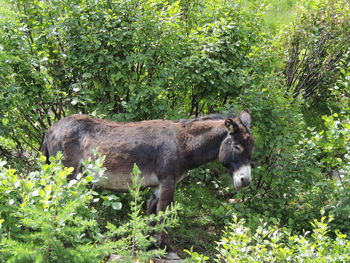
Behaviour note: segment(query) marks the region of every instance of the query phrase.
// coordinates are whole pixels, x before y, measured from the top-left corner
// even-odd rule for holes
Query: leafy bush
[[[319,132],[311,131],[311,142],[315,148],[316,148],[320,151],[317,157],[320,165],[325,171],[329,173],[335,169],[342,170],[346,173],[349,173],[350,157],[349,153],[350,151],[350,119],[349,115],[345,114],[339,114],[335,113],[330,116],[323,116],[324,125],[325,129]]]
[[[238,221],[235,217],[232,225],[228,227],[218,245],[218,263],[222,260],[226,262],[259,262],[345,262],[350,259],[350,242],[345,235],[338,232],[335,240],[328,236],[329,229],[328,224],[332,219],[327,220],[324,216],[319,220],[314,220],[312,233],[307,232],[303,235],[291,235],[288,229],[283,228],[267,227],[266,223],[262,223],[255,233],[251,233],[249,229],[244,226],[244,221]]]
[[[112,254],[123,255],[123,262],[132,262],[137,259],[146,262],[152,257],[164,255],[164,250],[147,250],[155,241],[151,234],[163,231],[174,226],[176,222],[177,205],[156,216],[148,217],[142,215],[140,196],[140,180],[135,176],[130,191],[134,199],[129,220],[118,227],[110,223],[106,226],[100,227],[99,222],[101,214],[95,209],[93,204],[99,201],[99,194],[93,188],[96,174],[103,176],[104,169],[101,168],[103,157],[94,161],[84,162],[85,172],[68,182],[67,178],[71,173],[73,169],[64,167],[61,163],[62,155],[58,155],[57,158],[50,157],[50,164],[42,164],[41,170],[30,173],[26,176],[17,174],[15,170],[5,168],[6,163],[2,161],[0,169],[0,202],[1,206],[0,215],[0,262],[98,262]],[[138,174],[139,170],[135,168],[133,173]],[[116,198],[112,198],[113,202],[117,205]]]
[[[97,211],[88,206],[96,194],[91,188],[87,188],[87,184],[93,180],[93,174],[87,170],[84,176],[75,180],[67,181],[67,176],[72,172],[72,168],[64,168],[59,161],[62,157],[60,155],[58,159],[50,158],[51,164],[43,164],[42,170],[30,173],[25,177],[16,174],[14,170],[1,168],[1,200],[3,204],[1,211],[2,226],[0,248],[1,262],[96,262],[111,252],[108,243],[103,242],[101,231],[97,226],[96,217]],[[94,164],[99,164],[99,160]]]
[[[167,117],[176,118],[210,112],[225,105],[232,98],[238,95],[247,85],[240,76],[242,72],[254,66],[254,62],[249,55],[265,37],[261,30],[263,6],[254,11],[242,8],[238,3],[219,1],[213,5],[210,1],[202,0],[192,4],[187,1],[81,1],[67,2],[26,0],[28,1],[13,1],[13,9],[16,14],[4,14],[0,24],[0,83],[2,87],[0,94],[2,136],[13,140],[23,157],[29,150],[38,150],[42,137],[42,132],[56,120],[73,112],[84,112],[119,120],[135,120]]]
[[[208,256],[214,255],[215,247],[215,242],[223,228],[229,222],[233,212],[232,207],[227,202],[227,198],[218,193],[222,188],[214,188],[211,182],[206,183],[206,184],[193,178],[189,178],[179,186],[176,192],[175,197],[176,202],[180,203],[182,208],[178,214],[181,224],[172,231],[171,236],[178,248],[184,248],[188,249],[192,247],[195,252],[204,253]],[[187,254],[182,254],[184,258]],[[191,181],[190,185],[187,181]]]
[[[350,214],[348,182],[349,168],[349,138],[348,119],[347,115],[324,116],[324,126],[328,127],[323,131],[307,131],[299,116],[299,124],[296,113],[291,108],[287,114],[292,113],[284,120],[273,121],[273,119],[267,119],[272,125],[277,124],[273,130],[264,133],[266,137],[259,140],[266,143],[262,149],[266,151],[259,152],[261,145],[257,144],[258,166],[253,170],[256,183],[253,187],[236,195],[235,199],[241,201],[232,205],[239,215],[245,218],[250,227],[254,230],[259,224],[259,218],[263,218],[267,221],[272,222],[278,221],[292,229],[296,234],[304,230],[312,230],[309,222],[320,216],[319,211],[325,208],[327,215],[333,215],[334,219],[330,224],[331,230],[340,229],[345,233],[349,233],[349,225],[345,223]],[[264,126],[257,122],[258,129]],[[336,173],[335,179],[330,175]],[[274,129],[281,132],[274,133]],[[296,122],[292,125],[293,118]],[[276,143],[276,147],[270,147]]]
[[[254,66],[241,72],[240,77],[247,87],[240,92],[237,98],[228,100],[228,108],[232,105],[238,105],[251,109],[253,116],[253,132],[257,141],[253,163],[254,183],[252,187],[240,193],[233,193],[236,203],[232,206],[238,214],[246,219],[250,227],[256,228],[261,217],[274,221],[279,220],[283,225],[287,225],[297,232],[311,228],[310,221],[319,216],[319,211],[324,207],[330,205],[329,198],[339,200],[336,194],[331,194],[335,189],[325,176],[325,165],[329,171],[333,167],[343,167],[347,163],[348,141],[347,137],[346,116],[342,122],[325,122],[324,140],[317,146],[310,148],[304,139],[307,135],[308,117],[304,110],[305,101],[296,96],[292,89],[285,89],[285,76],[279,70],[282,66],[276,47],[280,47],[280,38],[275,41],[267,41],[255,47],[248,56],[253,61]],[[325,78],[328,82],[323,83],[334,93],[333,109],[339,109],[338,115],[347,116],[349,110],[340,105],[348,102],[348,63],[347,46],[345,33],[348,28],[344,25],[348,22],[342,19],[343,23],[339,29],[342,33],[331,31],[333,39],[328,41],[339,41],[340,48],[336,50],[329,44],[327,52],[335,51],[340,57],[337,62],[332,61],[336,70],[330,73],[333,78]],[[338,9],[332,10],[332,14],[339,12],[338,16],[326,17],[331,14],[324,10],[332,7],[326,6],[322,0],[318,11],[305,9],[303,15],[308,16],[309,12],[327,12],[325,19],[321,24],[320,28],[332,26],[328,20],[337,17],[341,18],[346,16],[348,2],[343,10],[339,10],[341,5],[335,4]],[[286,38],[299,37],[304,37],[297,29],[303,28],[305,35],[313,34],[311,20],[298,20],[295,26],[290,26]],[[340,222],[347,213],[346,202],[341,202],[344,214],[339,218]],[[330,198],[321,195],[326,188]],[[294,76],[301,77],[305,72],[299,68],[301,73]],[[318,118],[313,118],[312,124],[318,124]],[[290,46],[282,46],[282,51],[287,51]],[[347,196],[343,190],[344,200],[348,200]],[[328,146],[328,154],[320,154],[325,151]],[[313,109],[309,109],[312,114],[317,112]],[[303,42],[302,47],[310,47]],[[316,158],[327,159],[321,162]],[[308,37],[306,41],[314,41]],[[346,232],[346,228],[340,227]]]
[[[133,183],[129,190],[133,198],[131,205],[130,221],[118,227],[112,224],[107,224],[108,231],[107,236],[114,238],[118,238],[113,245],[114,248],[122,258],[118,258],[117,262],[135,262],[135,260],[142,262],[147,262],[156,257],[160,257],[165,255],[165,249],[156,249],[150,250],[149,248],[155,246],[156,240],[152,235],[164,231],[177,225],[178,222],[176,213],[180,209],[178,204],[174,204],[171,208],[167,208],[167,210],[156,215],[151,215],[148,217],[143,216],[141,211],[143,202],[141,201],[140,190],[141,186],[140,179],[140,171],[136,165],[134,164],[132,181]]]
[[[311,220],[319,217],[321,207],[335,219],[329,223],[332,234],[339,227],[344,233],[349,231],[346,221],[349,215],[348,168],[348,121],[349,87],[350,62],[349,43],[349,3],[343,0],[302,1],[298,4],[296,21],[283,29],[276,39],[271,39],[263,24],[266,6],[259,1],[251,1],[243,7],[240,1],[168,1],[162,0],[140,1],[133,0],[93,1],[53,1],[15,0],[11,11],[1,14],[0,29],[0,155],[19,171],[25,170],[22,162],[27,163],[39,148],[43,131],[56,120],[71,113],[81,112],[117,120],[135,120],[157,118],[179,119],[185,116],[228,111],[238,111],[246,107],[252,111],[254,123],[253,133],[257,142],[253,162],[254,185],[239,193],[233,190],[231,181],[221,174],[225,172],[214,164],[191,173],[192,179],[183,182],[177,198],[184,204],[184,210],[178,214],[185,223],[175,230],[174,236],[182,247],[192,246],[200,252],[207,250],[212,251],[221,230],[233,213],[245,219],[252,232],[259,227],[261,218],[270,223],[285,225],[295,234],[312,229]],[[34,217],[35,213],[25,205],[21,207],[24,191],[36,207],[44,206],[41,201],[46,195],[45,185],[41,185],[34,173],[30,177],[5,169],[0,195],[2,226],[1,232],[11,243],[25,240],[20,235],[23,229],[33,236],[32,225],[21,217],[22,210]],[[78,229],[76,225],[68,224],[93,245],[104,247],[108,221],[119,226],[129,212],[122,195],[113,195],[104,193],[81,201],[73,218],[80,216],[90,222]],[[115,233],[130,246],[130,239],[135,227],[130,222],[123,230],[109,224],[110,233]],[[325,176],[332,170],[344,171],[343,185],[328,180]],[[34,230],[39,234],[22,249],[34,248],[44,236],[42,228]],[[142,250],[151,240],[139,238],[140,244],[136,246],[135,257],[142,257]],[[133,210],[134,222],[140,222],[140,229],[146,225],[147,219]],[[63,192],[70,196],[75,186],[62,181]],[[43,253],[34,249],[28,254],[41,260]],[[20,187],[26,179],[33,187],[32,191]],[[123,209],[118,217],[111,214],[123,205]],[[38,196],[30,196],[34,188],[41,190]],[[46,172],[42,171],[49,181],[56,182]],[[52,219],[53,207],[45,216]],[[82,208],[84,204],[92,208],[90,212]],[[307,126],[317,126],[315,130],[308,131]],[[120,244],[113,244],[125,254]],[[60,242],[65,245],[66,239],[60,237]],[[90,190],[86,189],[81,192],[82,196]],[[74,244],[82,244],[73,238]],[[9,252],[8,259],[14,255]]]
[[[349,198],[350,194],[349,190],[350,160],[349,152],[350,150],[350,134],[349,117],[345,114],[335,114],[328,116],[323,116],[324,125],[325,129],[321,131],[317,131],[310,129],[309,134],[300,142],[304,151],[302,158],[313,160],[312,163],[315,170],[317,169],[322,173],[321,177],[317,180],[311,188],[309,193],[299,194],[300,198],[308,203],[310,207],[317,208],[324,208],[329,215],[333,215],[334,219],[330,225],[333,230],[337,228],[346,233],[350,233],[349,225],[345,223],[349,217],[350,213]],[[300,200],[296,202],[304,202]]]
[[[348,1],[344,0],[322,0],[320,1],[302,1],[298,4],[298,8],[296,20],[286,29],[282,32],[282,56],[284,54],[286,82],[287,89],[292,92],[295,98],[302,97],[307,100],[312,108],[310,112],[305,112],[309,114],[310,122],[315,117],[314,112],[318,115],[323,114],[328,114],[340,105],[334,105],[341,100],[344,93],[348,96],[349,92],[348,88],[341,92],[335,98],[334,87],[338,80],[345,65],[349,65],[349,33],[350,23],[348,18],[350,14],[350,5]]]
[[[291,235],[290,229],[273,226],[269,226],[262,221],[256,231],[254,232],[246,226],[244,220],[239,220],[234,216],[232,223],[226,227],[222,237],[218,243],[217,248],[218,253],[214,261],[217,262],[308,262],[347,262],[350,258],[350,242],[347,236],[337,231],[335,240],[328,235],[329,229],[328,225],[333,219],[324,217],[319,220],[314,220],[312,224],[313,228],[312,232],[306,232],[302,235]],[[195,252],[187,251],[191,256],[190,262],[205,262],[208,258]]]

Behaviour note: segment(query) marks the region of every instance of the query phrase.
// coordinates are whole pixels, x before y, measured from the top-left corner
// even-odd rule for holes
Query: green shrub
[[[111,254],[122,255],[124,262],[132,262],[137,259],[146,262],[153,257],[163,255],[165,251],[157,250],[146,251],[148,247],[155,241],[151,234],[156,232],[165,231],[176,224],[176,215],[177,205],[156,216],[148,217],[144,216],[141,211],[140,190],[140,180],[135,177],[130,192],[134,200],[131,204],[130,220],[117,227],[110,223],[106,226],[100,227],[98,222],[100,215],[99,211],[94,208],[93,204],[99,201],[99,193],[95,191],[93,185],[96,175],[103,176],[104,171],[101,167],[103,161],[102,157],[94,161],[86,161],[84,165],[85,169],[83,173],[78,174],[76,179],[67,180],[73,169],[64,167],[61,163],[62,155],[58,155],[57,158],[50,157],[50,164],[42,164],[41,170],[31,172],[27,175],[16,174],[16,170],[5,168],[6,163],[1,161],[0,174],[0,262],[91,262],[99,262]],[[111,206],[118,210],[121,206],[113,196]],[[133,173],[138,174],[139,170],[135,168]],[[151,222],[159,222],[154,227]]]
[[[0,91],[0,135],[13,140],[22,157],[30,150],[38,150],[42,137],[42,131],[48,128],[56,120],[71,113],[82,112],[119,120],[134,120],[158,118],[180,118],[185,116],[211,112],[226,104],[248,86],[241,76],[242,72],[253,67],[255,62],[249,54],[266,38],[261,31],[262,13],[264,9],[261,5],[253,10],[246,10],[237,3],[218,1],[213,5],[211,1],[202,0],[191,3],[193,1],[79,1],[13,1],[13,14],[0,14],[5,18],[0,21],[0,83],[2,87]]]
[[[87,184],[93,180],[93,173],[87,171],[84,176],[75,180],[67,181],[67,176],[72,172],[72,168],[65,168],[59,163],[60,155],[58,159],[50,158],[51,164],[43,164],[42,170],[30,173],[25,177],[16,174],[14,170],[2,168],[1,172],[2,180],[1,199],[4,204],[1,209],[2,228],[0,248],[1,262],[97,262],[112,251],[106,243],[102,243],[102,237],[101,232],[97,226],[96,217],[97,211],[92,209],[89,205],[96,194],[92,189],[87,188]]]
[[[330,225],[332,229],[341,229],[342,232],[349,234],[350,230],[349,226],[346,222],[350,214],[350,207],[349,200],[350,194],[349,190],[350,160],[349,152],[350,150],[350,135],[349,116],[346,114],[338,114],[336,113],[330,116],[322,116],[325,129],[321,131],[315,131],[315,129],[310,129],[309,133],[301,142],[302,148],[304,148],[304,154],[302,158],[313,159],[312,164],[315,170],[318,169],[321,173],[320,177],[315,181],[310,189],[309,193],[299,193],[299,198],[296,202],[304,202],[314,209],[317,207],[326,209],[327,215],[333,215],[334,219]]]
[[[313,228],[311,232],[306,232],[302,235],[291,235],[291,230],[286,228],[281,228],[274,226],[269,226],[261,220],[260,225],[255,232],[245,225],[245,221],[234,217],[232,222],[226,228],[221,239],[217,244],[217,255],[214,261],[231,263],[236,262],[318,262],[347,262],[350,258],[350,242],[347,236],[337,231],[334,239],[329,236],[329,228],[328,224],[332,221],[332,218],[323,217],[319,220],[314,220],[312,224]],[[190,262],[205,262],[208,258],[195,252],[187,251],[191,256]]]
[[[141,214],[143,202],[141,201],[140,188],[141,190],[140,171],[136,165],[134,164],[132,181],[133,183],[129,190],[133,198],[131,204],[130,221],[118,227],[109,223],[107,225],[108,232],[106,235],[117,239],[113,244],[114,250],[118,251],[118,255],[123,256],[116,262],[135,262],[135,260],[142,262],[147,262],[156,257],[161,257],[165,255],[165,249],[159,249],[149,250],[149,248],[155,245],[156,241],[152,235],[172,228],[178,224],[177,213],[180,208],[176,203],[171,208],[167,208],[166,211],[158,213],[157,215],[150,215],[148,218]]]
[[[190,184],[196,179],[200,184],[190,186],[184,182],[178,199],[186,205],[180,215],[186,222],[173,234],[184,247],[193,245],[200,252],[212,249],[220,231],[234,213],[245,220],[253,232],[260,226],[260,217],[271,223],[279,222],[293,230],[293,234],[312,229],[309,221],[318,217],[321,208],[336,218],[329,224],[333,233],[337,226],[346,233],[349,228],[346,223],[349,213],[348,178],[344,177],[344,187],[324,178],[328,170],[347,170],[349,149],[347,120],[348,110],[343,107],[349,103],[349,60],[348,21],[349,5],[345,0],[300,1],[297,20],[286,28],[272,41],[263,30],[265,6],[252,0],[250,9],[242,7],[239,1],[165,1],[161,0],[141,1],[40,1],[12,1],[14,13],[1,14],[0,27],[0,155],[18,170],[25,170],[18,159],[28,163],[40,145],[43,131],[56,120],[71,113],[82,112],[117,120],[133,120],[157,118],[181,118],[185,116],[227,111],[239,111],[247,106],[253,114],[253,133],[257,142],[253,160],[254,185],[238,193],[232,189],[232,183],[215,164],[193,172]],[[32,229],[25,220],[19,224],[22,195],[17,183],[32,178],[7,170],[0,195],[2,226],[1,233],[19,242],[22,229]],[[122,195],[112,195],[108,193],[83,201],[97,213],[91,214],[80,207],[78,213],[95,219],[93,225],[83,227],[94,230],[84,236],[94,244],[103,244],[97,237],[106,233],[106,221],[120,225],[128,212]],[[128,242],[130,235],[110,226],[111,233],[117,233]],[[23,246],[33,259],[41,260],[43,255]],[[123,209],[117,219],[111,211],[120,209],[122,203]],[[316,132],[307,132],[307,126],[318,126]],[[35,182],[34,186],[45,192],[45,187]],[[323,122],[320,113],[328,112]],[[132,232],[134,228],[129,224],[125,229]],[[232,205],[226,201],[230,198],[236,200]],[[140,251],[144,248],[141,240]]]
[[[287,90],[291,91],[296,99],[301,97],[306,100],[308,104],[305,111],[305,115],[308,116],[308,121],[312,123],[317,120],[317,116],[328,114],[335,110],[339,110],[339,102],[343,100],[344,94],[349,99],[349,87],[338,87],[338,89],[344,89],[340,92],[333,92],[339,78],[343,74],[344,66],[349,66],[349,33],[350,23],[348,18],[350,14],[350,5],[348,0],[321,0],[319,1],[300,1],[297,10],[297,15],[295,21],[282,31],[281,37],[281,54],[284,58],[284,70],[286,78],[286,84]]]
[[[345,262],[350,259],[350,242],[345,235],[338,232],[335,239],[328,236],[329,229],[328,224],[333,218],[327,219],[323,217],[319,220],[314,220],[312,233],[307,232],[303,235],[290,235],[290,230],[283,228],[267,227],[266,223],[262,223],[255,233],[250,232],[249,228],[244,226],[244,221],[240,221],[234,218],[233,222],[226,230],[223,237],[218,244],[218,258],[217,262],[238,262],[330,262]]]
[[[196,178],[191,178],[192,172],[188,179],[185,179],[178,188],[175,195],[175,201],[181,204],[182,209],[178,214],[181,224],[172,231],[171,236],[178,247],[188,249],[192,247],[195,252],[204,253],[208,256],[213,256],[215,249],[215,242],[223,228],[229,222],[231,217],[234,212],[229,204],[227,204],[227,199],[218,192],[223,188],[215,188],[212,182],[203,183]],[[232,178],[229,178],[231,185],[232,183]],[[184,254],[180,256],[187,256]]]

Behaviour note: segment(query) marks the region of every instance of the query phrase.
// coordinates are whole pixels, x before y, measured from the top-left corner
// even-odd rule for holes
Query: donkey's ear
[[[249,128],[251,127],[251,123],[252,121],[250,113],[248,109],[244,109],[240,114],[239,117],[242,122],[245,126]]]
[[[225,125],[227,128],[229,132],[230,133],[234,133],[239,130],[238,124],[233,120],[233,119],[229,118],[225,120]]]

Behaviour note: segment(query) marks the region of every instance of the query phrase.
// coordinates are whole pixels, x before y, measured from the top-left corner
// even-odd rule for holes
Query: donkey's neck
[[[188,124],[185,128],[184,149],[184,153],[186,165],[187,169],[193,169],[218,158],[219,151],[221,144],[223,140],[227,135],[227,130],[224,125],[223,120],[215,121],[199,121],[194,123]]]

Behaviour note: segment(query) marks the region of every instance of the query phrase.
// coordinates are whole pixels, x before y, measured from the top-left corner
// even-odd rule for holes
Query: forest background
[[[150,192],[128,194],[96,193],[89,186],[92,172],[101,172],[101,161],[90,165],[81,181],[68,182],[65,178],[68,173],[54,158],[51,165],[46,165],[38,154],[45,130],[56,121],[67,115],[80,112],[117,121],[134,121],[160,118],[169,119],[190,118],[205,114],[237,112],[249,107],[253,118],[253,132],[256,142],[253,164],[254,185],[237,193],[224,169],[216,162],[190,172],[188,178],[179,185],[175,201],[182,207],[169,215],[172,220],[181,222],[170,231],[175,246],[182,256],[193,262],[346,262],[350,256],[349,191],[350,163],[350,3],[346,0],[259,1],[159,0],[75,0],[71,1],[15,0],[10,2],[0,1],[0,156],[1,160],[0,185],[0,262],[103,262],[110,253],[125,254],[132,261],[137,259],[147,262],[151,256],[145,249],[148,235],[138,223],[146,219],[141,208]]]

